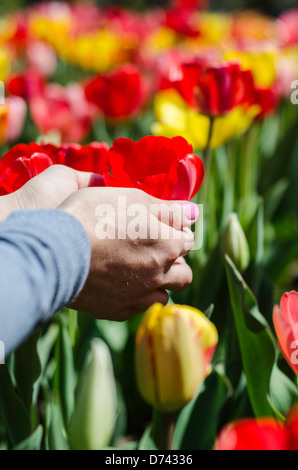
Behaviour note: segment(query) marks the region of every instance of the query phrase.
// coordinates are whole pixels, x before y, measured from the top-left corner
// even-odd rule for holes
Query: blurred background
[[[298,6],[298,0],[217,0],[210,0],[211,9],[224,10],[247,8],[253,8],[272,15],[278,15],[282,11],[293,7]],[[115,4],[120,4],[132,8],[140,9],[156,6],[162,6],[167,5],[168,1],[146,0],[99,0],[96,2],[100,5]],[[0,13],[10,10],[14,10],[20,8],[31,5],[34,3],[41,3],[37,1],[27,0],[16,0],[12,3],[11,0],[1,0]],[[71,0],[66,3],[75,3],[75,0]]]

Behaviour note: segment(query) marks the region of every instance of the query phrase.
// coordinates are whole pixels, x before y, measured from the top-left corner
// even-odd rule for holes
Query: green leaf
[[[0,365],[0,404],[5,421],[7,432],[12,445],[14,446],[28,437],[31,432],[31,424],[29,415],[24,404],[15,392],[11,378],[7,368],[5,365]]]
[[[15,352],[14,369],[14,373],[17,385],[27,409],[30,410],[32,402],[34,385],[41,373],[41,365],[37,351],[37,344],[40,333],[37,329],[25,342],[24,341]]]
[[[263,259],[264,253],[264,206],[263,201],[260,197],[258,204],[257,209],[249,227],[247,231],[247,239],[249,244],[250,250],[251,259],[256,265],[260,265]]]
[[[69,448],[65,429],[63,419],[61,406],[59,400],[59,398],[53,395],[49,404],[50,408],[50,422],[48,434],[48,442],[49,450],[68,450]]]
[[[60,328],[56,354],[57,360],[57,367],[55,375],[55,389],[58,393],[60,397],[63,417],[64,419],[65,427],[68,428],[73,413],[76,382],[76,377],[74,365],[73,351],[69,334],[67,323],[67,317],[62,314],[59,318],[59,322]]]
[[[43,428],[40,424],[33,433],[26,439],[14,448],[14,450],[40,450],[43,434]]]
[[[152,434],[152,427],[151,425],[147,427],[143,435],[140,440],[138,448],[138,450],[159,450],[154,441]]]
[[[212,449],[214,443],[218,433],[218,429],[221,410],[228,396],[229,388],[227,383],[224,378],[215,371],[210,375],[206,380],[202,390],[197,397],[188,404],[184,408],[180,413],[177,422],[174,437],[174,449],[185,450],[208,450]]]
[[[276,349],[273,337],[265,319],[260,313],[255,299],[252,293],[230,259],[226,256],[226,266],[230,295],[234,316],[244,371],[246,378],[249,397],[255,416],[270,416],[275,415],[271,405],[268,400],[268,393],[271,373],[276,360]]]
[[[271,376],[269,394],[272,405],[283,417],[287,414],[289,410],[294,404],[298,402],[298,387],[275,365]]]
[[[212,304],[205,310],[204,314],[208,317],[206,318],[211,319],[212,314],[214,310],[214,304]]]

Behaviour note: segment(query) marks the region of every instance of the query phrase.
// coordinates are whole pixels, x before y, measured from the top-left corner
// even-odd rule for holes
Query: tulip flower
[[[111,439],[115,423],[117,411],[117,395],[112,362],[109,350],[106,344],[101,339],[94,339],[91,344],[91,354],[89,360],[80,377],[76,396],[74,413],[72,419],[70,427],[69,436],[70,445],[73,450],[99,450],[108,445]]]
[[[154,104],[157,121],[152,126],[152,134],[159,136],[164,136],[168,137],[183,136],[196,150],[206,149],[210,125],[210,119],[188,106],[184,100],[177,91],[172,89],[159,92],[155,98]],[[213,149],[220,146],[244,133],[250,127],[262,109],[257,105],[247,106],[243,105],[237,107],[227,115],[218,117],[214,119],[213,130],[210,145]]]
[[[229,214],[229,216],[221,238],[221,248],[223,255],[227,254],[231,259],[237,268],[241,273],[245,271],[249,265],[250,259],[250,252],[248,243],[244,232],[239,221],[236,213]]]
[[[248,419],[243,419],[227,425],[223,429],[220,433],[214,446],[214,450],[298,450],[298,407],[294,406],[289,412],[285,424],[283,424],[272,418]]]
[[[111,167],[111,174],[108,173],[104,175],[105,186],[122,187],[132,187],[140,189],[157,198],[169,200],[191,200],[200,188],[204,178],[204,167],[202,161],[198,156],[193,154],[193,148],[186,140],[181,137],[170,139],[163,137],[146,136],[138,142],[123,138],[117,139],[110,149],[108,157]]]
[[[89,104],[85,98],[84,92],[79,84],[71,84],[66,87],[51,83],[46,85],[42,93],[34,95],[29,102],[31,115],[34,122],[42,134],[45,134],[52,130],[58,130],[61,136],[62,141],[66,142],[71,141],[80,141],[84,139],[90,131],[92,123],[93,112]]]
[[[197,109],[203,114],[214,117],[227,114],[240,105],[247,104],[252,102],[252,93],[250,73],[243,72],[238,64],[232,63],[224,63],[220,65],[207,67],[203,72],[197,84],[196,99]]]
[[[283,294],[281,299],[280,308],[276,305],[274,306],[273,315],[273,321],[275,330],[278,340],[279,346],[284,357],[296,375],[298,376],[298,293],[294,291]]]
[[[280,30],[280,36],[282,40],[285,45],[296,45],[298,42],[298,33],[297,29],[298,13],[298,8],[294,8],[285,12],[280,15],[279,20],[280,20],[278,25]]]
[[[109,75],[101,75],[93,79],[86,85],[85,90],[86,96],[89,101],[97,106],[98,109],[102,112],[106,119],[110,120],[129,119],[134,118],[143,107],[148,96],[146,83],[136,66],[128,64]]]
[[[201,312],[188,306],[170,305],[165,307],[160,304],[155,304],[148,310],[143,319],[136,336],[136,371],[138,387],[143,398],[159,411],[166,412],[176,412],[194,398],[211,369],[211,361],[218,339],[216,328]]]
[[[15,146],[4,155],[0,162],[0,195],[12,193],[17,190],[33,177],[39,174],[50,166],[56,164],[61,164],[77,170],[91,172],[102,175],[107,171],[108,165],[108,148],[107,144],[95,142],[84,147],[78,144],[64,144],[60,148],[50,144],[42,145],[31,143],[29,145],[21,144]]]
[[[29,69],[23,74],[12,75],[7,83],[7,89],[11,95],[15,95],[21,97],[26,100],[30,100],[32,97],[43,94],[44,89],[45,85],[44,80],[40,74],[40,73],[33,69]]]

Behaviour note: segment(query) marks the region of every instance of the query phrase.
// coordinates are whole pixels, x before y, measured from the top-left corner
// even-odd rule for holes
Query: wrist
[[[21,209],[20,208],[18,204],[16,196],[15,198],[15,193],[7,195],[5,195],[0,197],[0,222],[4,221],[13,211]]]

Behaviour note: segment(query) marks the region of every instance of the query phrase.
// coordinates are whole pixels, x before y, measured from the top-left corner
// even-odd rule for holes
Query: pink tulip
[[[273,320],[274,326],[278,339],[281,351],[286,360],[296,375],[298,376],[298,292],[293,291],[283,295],[281,300],[280,309],[276,304],[273,311]]]

